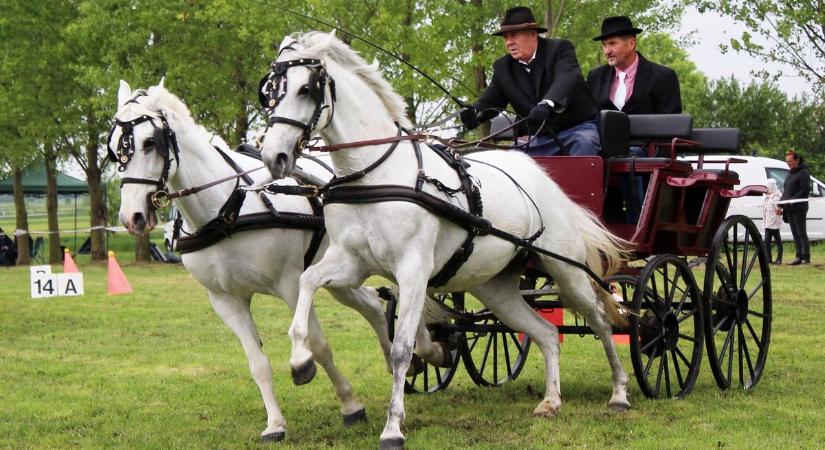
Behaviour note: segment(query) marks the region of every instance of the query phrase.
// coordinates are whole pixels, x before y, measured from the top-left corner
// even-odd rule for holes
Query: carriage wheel
[[[708,256],[704,285],[705,334],[710,366],[717,383],[721,389],[729,389],[736,381],[743,390],[750,390],[756,385],[764,370],[769,345],[772,320],[772,296],[767,252],[757,229],[751,220],[744,216],[732,216],[724,221],[715,234]]]
[[[430,394],[446,389],[452,379],[459,364],[460,355],[459,344],[451,346],[452,350],[450,352],[451,362],[449,367],[440,367],[430,364],[414,355],[411,364],[422,365],[421,370],[417,370],[416,374],[407,376],[405,382],[405,394],[423,393]],[[397,301],[394,297],[387,300],[386,315],[390,340],[394,338],[395,331],[394,326],[397,319]],[[449,336],[436,330],[430,333],[435,333],[434,340],[444,341],[451,339],[460,338],[460,334]],[[448,304],[453,304],[453,296],[462,294],[447,294],[438,296],[440,300]]]
[[[466,370],[473,381],[479,386],[492,387],[497,387],[517,378],[524,367],[529,350],[530,340],[525,334],[510,330],[496,317],[486,309],[472,314],[471,324],[476,330],[466,332],[461,350]]]
[[[647,398],[683,398],[692,390],[699,372],[703,348],[703,322],[701,297],[691,271],[683,259],[671,255],[658,255],[648,262],[641,272],[634,292],[629,323],[631,357],[637,382]]]

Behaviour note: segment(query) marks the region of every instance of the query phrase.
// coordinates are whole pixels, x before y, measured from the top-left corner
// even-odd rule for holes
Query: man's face
[[[796,169],[798,165],[798,161],[795,160],[792,155],[786,155],[786,161],[790,169]]]
[[[538,34],[536,30],[519,30],[515,31],[509,31],[502,34],[508,52],[514,59],[526,62],[528,62],[535,52],[538,44]]]
[[[603,40],[602,43],[603,52],[609,65],[621,69],[625,69],[631,65],[635,60],[636,44],[636,38],[632,36],[615,36]]]

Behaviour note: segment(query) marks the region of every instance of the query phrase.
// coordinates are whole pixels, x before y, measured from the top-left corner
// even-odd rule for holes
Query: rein
[[[171,200],[195,194],[206,189],[210,188],[228,181],[236,180],[256,171],[263,169],[266,166],[261,166],[256,168],[222,178],[203,185],[187,188],[176,192],[170,193],[164,190],[160,190],[152,194],[151,197],[152,204],[157,208],[161,208],[167,206]]]

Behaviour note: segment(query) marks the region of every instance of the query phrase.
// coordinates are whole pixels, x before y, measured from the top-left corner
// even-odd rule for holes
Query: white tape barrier
[[[71,230],[60,230],[59,232],[45,231],[37,231],[21,230],[19,229],[15,230],[15,236],[32,235],[43,235],[63,233],[64,234],[81,233],[104,230],[104,231],[121,232],[126,232],[127,230],[124,226],[109,227],[97,226],[91,228]]]
[[[50,265],[30,266],[31,282],[31,298],[34,299],[61,296],[79,296],[84,295],[83,273],[66,273],[52,274]]]
[[[816,198],[796,199],[768,203],[774,205],[780,205],[798,203],[803,203],[805,202],[810,203],[822,201],[825,201],[825,197],[820,197]],[[766,203],[747,203],[738,206],[745,207],[751,207],[755,208],[757,207],[762,208]]]

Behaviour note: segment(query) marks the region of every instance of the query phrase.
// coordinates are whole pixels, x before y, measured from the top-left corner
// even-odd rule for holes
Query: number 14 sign
[[[30,266],[31,280],[31,295],[32,299],[59,296],[78,296],[84,294],[83,278],[82,273],[68,273],[52,274],[50,265]]]

